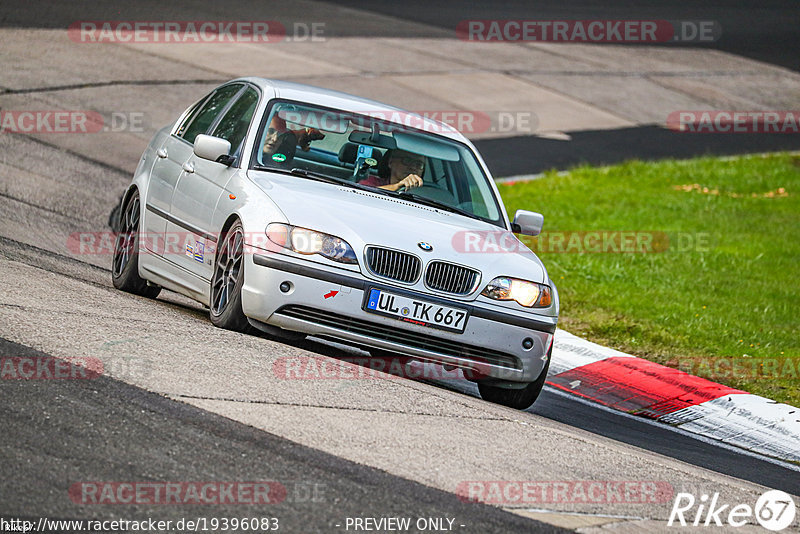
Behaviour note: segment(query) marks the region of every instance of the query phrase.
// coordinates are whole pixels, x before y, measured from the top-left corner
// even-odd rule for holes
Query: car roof
[[[429,118],[422,116],[417,113],[399,108],[383,103],[342,92],[300,83],[257,77],[243,77],[234,81],[245,81],[255,85],[266,91],[273,91],[275,97],[311,103],[357,113],[367,112],[376,115],[385,116],[387,121],[392,121],[392,113],[401,112],[404,121],[410,116],[413,120],[412,126],[464,143],[471,147],[473,146],[464,136],[451,126]]]

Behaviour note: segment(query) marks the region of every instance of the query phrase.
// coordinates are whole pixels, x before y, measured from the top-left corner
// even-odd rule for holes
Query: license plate
[[[409,297],[378,289],[369,289],[368,298],[363,307],[365,311],[391,317],[412,324],[461,333],[465,330],[469,312],[463,309],[440,305],[426,301]]]

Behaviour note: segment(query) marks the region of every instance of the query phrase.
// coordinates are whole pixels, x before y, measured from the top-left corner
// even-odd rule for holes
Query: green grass
[[[528,209],[545,214],[545,232],[539,240],[525,240],[536,250],[558,288],[561,300],[560,326],[582,337],[667,365],[694,365],[709,358],[733,358],[741,364],[793,357],[795,371],[800,361],[800,157],[789,153],[728,159],[708,158],[650,163],[635,161],[605,168],[579,167],[564,174],[548,173],[541,180],[498,186],[510,214],[517,209]],[[566,252],[547,252],[546,240],[568,231],[631,231],[656,233],[655,248],[663,251],[650,253],[579,253],[574,246]],[[754,380],[748,373],[711,375],[710,379],[800,407],[800,377],[785,369]],[[697,367],[681,367],[703,376],[705,371]],[[664,251],[665,242],[658,233],[665,233],[670,243]]]

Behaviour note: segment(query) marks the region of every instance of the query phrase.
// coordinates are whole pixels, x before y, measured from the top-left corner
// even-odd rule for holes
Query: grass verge
[[[565,173],[550,172],[536,181],[498,185],[509,213],[522,208],[545,214],[545,230],[539,238],[524,239],[543,261],[559,290],[561,301],[560,327],[596,342],[744,390],[800,407],[800,157],[791,153],[730,158],[701,158],[683,161],[631,162],[604,168],[580,167]]]

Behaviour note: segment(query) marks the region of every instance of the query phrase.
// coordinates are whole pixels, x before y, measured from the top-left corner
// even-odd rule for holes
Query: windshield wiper
[[[324,181],[329,183],[349,185],[352,183],[344,179],[309,170],[300,168],[292,168],[290,173],[297,176],[301,176],[307,178],[316,179],[320,181]]]
[[[364,185],[341,178],[305,169],[299,168],[286,169],[256,164],[251,167],[254,170],[274,172],[307,178],[333,184],[346,186],[355,189],[382,194],[389,196],[396,196],[397,193],[371,186]]]
[[[286,169],[256,164],[252,166],[252,169],[262,171],[274,172],[302,177],[334,184],[348,186],[360,189],[364,187],[359,184],[350,181],[346,179],[328,175],[326,174],[299,168]]]
[[[304,177],[339,184],[338,178],[319,173],[299,168],[288,169],[255,164],[257,165],[252,165],[252,169],[262,171],[274,172]]]
[[[483,221],[483,218],[475,214],[457,207],[417,194],[406,191],[400,193],[396,193],[398,196],[410,198],[418,203],[452,212],[472,218]]]
[[[292,174],[291,170],[274,167],[259,164],[255,164],[250,167],[253,170],[272,172],[275,172],[285,174]]]

